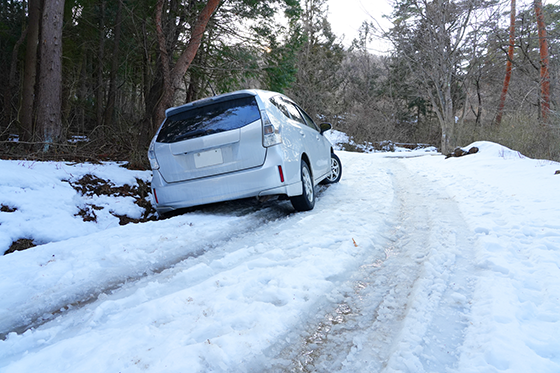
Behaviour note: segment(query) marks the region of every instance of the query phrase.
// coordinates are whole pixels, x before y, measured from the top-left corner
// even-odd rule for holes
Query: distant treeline
[[[0,0],[0,153],[5,157],[76,157],[80,159],[127,159],[139,166],[145,163],[145,151],[167,108],[212,95],[245,88],[262,88],[286,93],[308,110],[320,122],[326,120],[358,141],[422,142],[437,145],[445,152],[468,141],[490,139],[537,156],[558,159],[558,122],[556,111],[558,94],[560,7],[555,5],[542,6],[540,0],[516,9],[515,1],[475,0],[451,1],[394,1],[391,28],[382,31],[374,19],[361,25],[359,37],[346,48],[327,22],[327,0],[112,0],[21,1]],[[384,55],[371,54],[380,38],[390,41],[393,49]]]

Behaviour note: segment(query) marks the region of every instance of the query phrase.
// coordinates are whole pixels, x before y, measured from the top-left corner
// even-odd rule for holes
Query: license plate
[[[222,153],[221,149],[216,149],[208,151],[193,154],[194,155],[195,168],[201,168],[221,164],[223,163]]]

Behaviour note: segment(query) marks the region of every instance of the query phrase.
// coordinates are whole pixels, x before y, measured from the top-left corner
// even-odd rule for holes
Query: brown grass
[[[560,162],[560,120],[552,120],[548,123],[543,123],[536,119],[522,114],[518,114],[504,117],[500,126],[492,125],[476,125],[472,122],[465,122],[462,126],[458,124],[456,130],[457,145],[465,146],[475,141],[490,141],[495,142],[517,151],[526,156],[535,159],[546,159]]]

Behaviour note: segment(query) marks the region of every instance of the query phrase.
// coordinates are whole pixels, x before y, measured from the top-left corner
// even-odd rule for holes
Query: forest
[[[149,168],[146,156],[148,145],[164,117],[167,108],[217,94],[250,87],[283,92],[307,110],[318,122],[328,122],[358,142],[382,148],[395,143],[435,145],[444,153],[478,140],[494,141],[532,157],[560,161],[560,119],[556,111],[558,98],[560,7],[537,0],[521,3],[511,0],[394,0],[392,13],[385,15],[392,25],[384,30],[374,18],[361,24],[359,36],[346,47],[330,28],[327,0],[0,0],[0,154],[1,158],[82,161],[126,160],[135,168]],[[370,52],[379,37],[391,43],[390,52],[381,55]]]

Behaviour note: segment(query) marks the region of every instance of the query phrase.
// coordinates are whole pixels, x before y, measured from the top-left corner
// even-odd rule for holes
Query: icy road
[[[464,372],[559,372],[560,364],[560,213],[558,163],[528,159],[497,144],[477,143],[480,153],[450,160],[434,152],[362,154],[339,152],[344,168],[341,183],[321,188],[314,211],[295,214],[289,202],[275,201],[260,206],[246,200],[215,205],[166,220],[112,228],[35,247],[0,258],[0,372]]]

